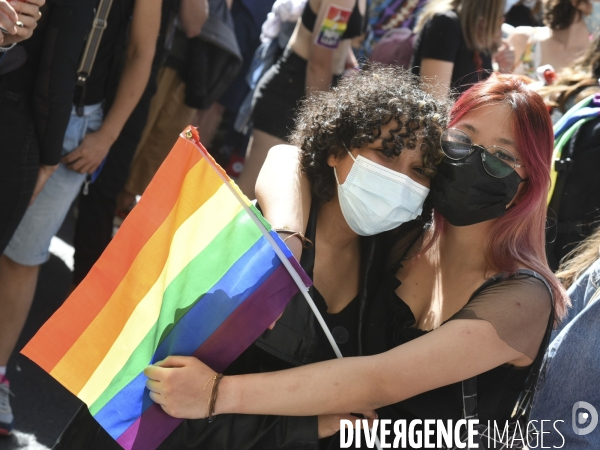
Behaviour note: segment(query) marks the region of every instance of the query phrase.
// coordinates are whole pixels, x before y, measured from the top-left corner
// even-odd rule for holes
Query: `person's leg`
[[[39,265],[31,266],[24,266],[13,261],[5,255],[0,255],[0,309],[2,313],[0,317],[0,366],[6,366],[13,351],[26,319],[35,293]]]
[[[49,249],[51,240],[60,227],[85,178],[84,174],[77,173],[61,164],[48,180],[40,193],[26,212],[0,258],[0,333],[0,366],[6,365],[17,341],[33,300],[40,265],[49,259]],[[102,118],[102,111],[100,105],[88,109],[82,118],[72,113],[63,142],[63,154],[67,154],[78,147],[87,131],[93,131],[99,128]]]
[[[201,142],[205,147],[210,147],[218,129],[222,121],[223,115],[225,112],[225,107],[215,101],[208,109],[198,111],[194,118],[193,116],[192,122],[198,129]]]
[[[247,197],[251,199],[255,199],[255,186],[258,175],[265,160],[268,152],[273,146],[286,143],[285,141],[262,131],[258,130],[254,130],[251,138],[249,142],[248,149],[243,171],[237,182],[238,186]]]
[[[9,400],[10,396],[9,383],[5,375],[7,365],[25,322],[33,299],[36,286],[39,266],[23,266],[12,261],[4,255],[0,255],[0,311],[3,311],[0,315],[0,366],[3,372],[0,376],[0,435],[9,435],[12,431],[14,419]]]

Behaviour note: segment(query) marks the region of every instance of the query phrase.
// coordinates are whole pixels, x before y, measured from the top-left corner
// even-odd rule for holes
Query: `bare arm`
[[[278,372],[227,377],[221,382],[215,413],[226,413],[294,415],[328,414],[343,411],[364,411],[395,403],[427,391],[469,378],[506,363],[524,366],[532,363],[531,359],[511,347],[502,340],[490,323],[482,320],[453,320],[428,334],[379,355],[332,360]],[[145,372],[149,378],[147,385],[151,391],[150,397],[162,406],[167,413],[175,417],[196,418],[205,417],[208,395],[201,387],[215,373],[193,357],[170,357],[156,366],[148,367]]]
[[[289,145],[277,145],[270,150],[257,180],[256,189],[256,196],[266,219],[271,223],[274,228],[286,228],[304,233],[307,225],[311,202],[311,191],[309,182],[306,176],[301,172],[299,162],[299,148]],[[292,238],[286,242],[299,261],[302,251],[301,240]]]
[[[209,6],[207,0],[182,0],[180,6],[179,17],[184,31],[186,35],[186,37],[191,38],[198,36],[208,16]]]
[[[307,66],[306,83],[307,90],[327,90],[332,82],[333,76],[333,69],[332,64],[333,58],[333,54],[340,44],[341,40],[341,35],[335,32],[332,28],[344,26],[348,21],[332,22],[325,22],[328,12],[332,12],[344,10],[351,10],[355,3],[351,0],[322,0],[317,15],[317,19],[311,37],[310,53]]]
[[[446,99],[449,95],[454,63],[435,59],[422,59],[420,73],[421,78],[424,82],[424,88],[438,99]]]
[[[93,173],[100,164],[119,135],[130,115],[142,96],[148,82],[155,50],[160,24],[161,0],[135,0],[129,45],[127,49],[127,59],[118,84],[115,100],[98,131],[94,133],[87,134],[82,143],[77,149],[63,158],[63,162],[73,170],[83,173]]]

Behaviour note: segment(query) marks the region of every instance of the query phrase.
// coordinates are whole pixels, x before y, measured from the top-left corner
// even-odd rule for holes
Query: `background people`
[[[413,73],[420,76],[438,98],[445,98],[455,90],[461,93],[473,84],[488,77],[493,70],[492,59],[494,54],[501,72],[511,71],[514,60],[514,55],[511,48],[501,41],[501,27],[504,15],[504,0],[481,1],[477,0],[430,0],[423,10],[415,29],[418,34],[415,43],[414,55],[411,65]]]
[[[2,149],[0,156],[0,253],[4,251],[32,199],[40,192],[60,161],[63,138],[69,120],[75,83],[77,65],[84,41],[92,22],[94,0],[49,1],[42,10],[43,18],[32,37],[4,53],[1,59],[16,57],[16,63],[0,76],[0,131],[2,138]],[[9,275],[15,267],[12,261],[0,255],[0,406],[0,434],[11,433],[14,419],[9,402],[9,385],[6,375],[6,366],[27,314],[29,303],[22,304],[14,299],[34,297],[35,281],[31,284],[31,278]],[[45,3],[39,1],[14,5],[28,30],[17,31],[16,35],[4,35],[3,45],[32,34],[36,19],[40,19],[39,7]],[[15,19],[4,9],[4,13],[9,20]],[[52,64],[45,64],[47,58],[52,58]],[[3,20],[9,31],[15,31]]]
[[[584,55],[589,45],[589,36],[597,30],[600,25],[600,4],[592,0],[546,0],[544,4],[544,27],[517,27],[507,40],[514,47],[516,62],[514,73],[526,75],[537,80],[536,69],[549,63],[557,72],[568,67],[579,57]]]
[[[250,198],[254,198],[254,186],[259,172],[268,151],[272,147],[286,142],[286,138],[294,127],[295,108],[298,101],[308,92],[319,90],[327,90],[334,80],[334,76],[340,76],[347,67],[356,67],[357,63],[351,48],[350,39],[364,33],[366,25],[366,0],[309,0],[283,55],[275,65],[262,77],[256,89],[253,101],[254,110],[253,114],[254,128],[246,158],[244,170],[238,181],[241,190]]]
[[[107,20],[108,24],[99,46],[94,67],[83,91],[73,100],[73,96],[69,97],[72,112],[63,140],[61,164],[53,168],[53,172],[27,210],[0,258],[0,307],[3,311],[0,326],[0,339],[2,351],[0,355],[0,366],[6,366],[27,317],[34,295],[40,265],[48,260],[50,241],[58,230],[87,175],[96,171],[120,133],[144,91],[149,75],[159,28],[161,0],[116,1],[112,6]],[[132,16],[127,56],[113,103],[104,118],[102,107],[107,94],[112,65],[119,63],[113,59],[125,35]],[[63,78],[75,77],[75,71],[62,74]]]

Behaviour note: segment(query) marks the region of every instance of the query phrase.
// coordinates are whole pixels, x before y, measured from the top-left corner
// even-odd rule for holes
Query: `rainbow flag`
[[[255,340],[277,318],[300,285],[305,289],[311,282],[283,243],[261,215],[215,162],[188,128],[179,139],[139,202],[87,277],[22,351],[85,403],[94,417],[124,449],[154,450],[182,421],[169,416],[149,398],[143,373],[145,367],[170,355],[194,355],[220,373]],[[296,284],[284,265],[295,268]]]

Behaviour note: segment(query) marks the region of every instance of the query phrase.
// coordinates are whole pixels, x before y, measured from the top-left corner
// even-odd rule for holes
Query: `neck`
[[[589,32],[583,19],[579,17],[571,26],[566,29],[560,30],[549,30],[553,39],[562,45],[567,49],[575,47],[576,48],[587,45],[589,42]]]
[[[486,255],[487,239],[493,220],[492,220],[468,226],[457,227],[450,224],[446,221],[444,231],[440,237],[439,248],[441,265],[445,267],[453,267],[461,270],[463,273],[469,271],[485,272],[488,268],[488,264],[485,257]]]
[[[323,204],[319,207],[318,216],[319,219],[317,228],[319,236],[319,247],[324,246],[342,248],[357,242],[358,236],[348,225],[342,213],[337,193],[337,191],[330,201]]]

